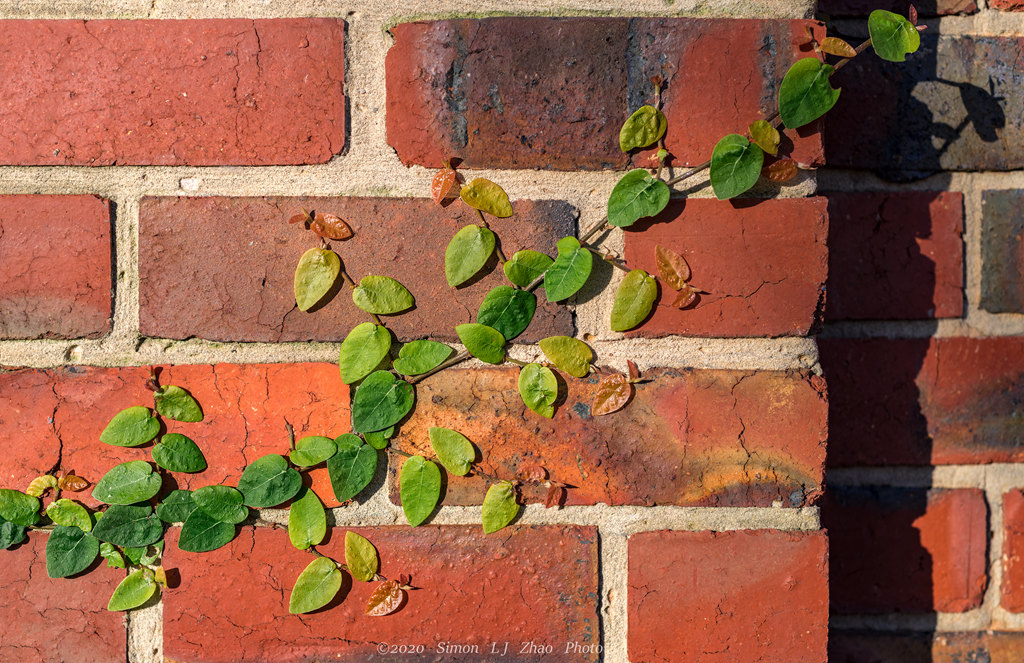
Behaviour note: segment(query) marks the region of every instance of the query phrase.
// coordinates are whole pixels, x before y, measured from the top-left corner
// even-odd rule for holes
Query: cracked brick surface
[[[955,192],[906,192],[890,193],[859,192],[855,193],[828,193],[829,235],[829,276],[827,284],[826,320],[868,319],[879,320],[954,318],[963,315],[963,241],[964,225],[963,194]]]
[[[63,338],[94,338],[108,333],[111,327],[112,299],[111,210],[108,201],[89,195],[0,195],[0,339]]]
[[[83,574],[70,578],[52,579],[47,576],[45,549],[48,535],[40,532],[31,532],[27,541],[10,550],[0,551],[0,661],[75,661],[79,663],[109,663],[126,660],[127,638],[123,613],[106,611],[109,596],[124,577],[124,571],[95,565]]]
[[[654,531],[635,534],[629,538],[628,624],[629,660],[633,663],[666,663],[670,661],[699,661],[703,663],[825,663],[828,620],[828,547],[825,532],[794,533],[764,530],[719,532]]]
[[[174,473],[165,488],[194,488],[219,483],[235,485],[246,464],[267,453],[285,454],[289,449],[285,418],[294,426],[296,435],[327,435],[334,437],[349,430],[349,400],[347,387],[339,380],[336,364],[291,364],[237,365],[230,364],[173,366],[161,371],[161,384],[176,384],[190,390],[205,411],[203,422],[187,423],[164,420],[168,432],[177,432],[192,438],[207,457],[208,470],[197,474]],[[103,444],[98,437],[115,413],[134,405],[153,406],[152,394],[145,387],[149,368],[66,368],[47,370],[25,369],[0,371],[0,402],[7,404],[0,411],[0,446],[7,461],[0,476],[3,486],[23,490],[31,479],[56,467],[73,471],[94,483],[114,465],[132,460],[151,460],[152,442],[132,449]],[[313,471],[314,487],[326,503],[335,504],[325,469]],[[89,489],[74,497],[88,505],[96,505]]]
[[[167,661],[177,663],[210,663],[271,660],[286,663],[320,660],[357,661],[385,660],[486,661],[495,641],[500,651],[509,640],[509,660],[599,661],[598,653],[565,653],[566,642],[599,643],[597,529],[590,526],[513,526],[497,535],[485,536],[479,526],[355,528],[379,550],[382,575],[391,578],[409,572],[414,586],[401,610],[387,617],[367,617],[363,611],[375,583],[354,582],[346,572],[339,598],[326,609],[299,616],[288,615],[288,600],[296,577],[314,557],[291,546],[286,531],[244,528],[230,545],[210,553],[194,554],[177,551],[175,530],[169,536],[166,564],[181,571],[181,586],[164,594],[164,654]],[[330,530],[330,541],[317,549],[327,556],[344,561],[344,528]],[[519,656],[519,642],[529,641],[554,645],[551,655]],[[378,654],[378,644],[423,646],[422,655]],[[437,652],[441,643],[479,646],[479,653],[462,656]]]
[[[345,146],[344,21],[335,19],[305,18],[258,20],[228,19],[188,20],[0,20],[0,40],[7,46],[0,96],[0,163],[11,165],[256,165],[324,163]]]
[[[899,611],[916,613],[961,612],[980,607],[987,582],[987,509],[983,491],[979,489],[923,489],[884,487],[832,487],[822,503],[822,523],[829,531],[832,551],[830,585],[833,612],[841,614],[888,613]]]
[[[775,108],[777,87],[792,60],[807,55],[799,49],[807,25],[819,30],[820,24],[809,21],[710,19],[500,17],[405,23],[391,29],[395,42],[386,59],[388,140],[404,163],[436,168],[448,157],[460,157],[469,168],[539,168],[561,170],[624,168],[631,159],[618,148],[619,128],[632,111],[653,99],[652,75],[666,78],[662,104],[670,125],[665,144],[677,164],[697,164],[709,158],[716,141],[729,132],[743,132],[752,118],[768,116]],[[801,162],[820,163],[822,154],[817,122],[804,132],[789,132],[793,142],[782,146]],[[722,103],[707,104],[710,97]]]
[[[830,390],[830,466],[959,464],[964,463],[1022,462],[1024,451],[1020,444],[1024,406],[1024,337],[980,338],[950,337],[913,339],[819,339],[820,358]]]
[[[140,210],[140,324],[143,335],[170,338],[198,337],[217,340],[254,341],[342,341],[354,325],[369,321],[368,315],[353,304],[349,288],[339,280],[338,291],[315,312],[302,312],[295,307],[293,283],[295,268],[302,254],[319,243],[314,234],[286,221],[304,208],[338,214],[354,229],[353,239],[329,243],[340,255],[345,269],[355,281],[369,274],[389,275],[406,285],[417,300],[416,308],[401,315],[385,317],[387,325],[402,341],[428,337],[443,340],[457,340],[454,329],[457,324],[474,321],[480,302],[492,287],[509,283],[493,258],[480,276],[456,290],[448,286],[444,274],[444,252],[453,235],[464,225],[480,222],[473,210],[460,202],[443,208],[427,198],[144,198]],[[507,257],[524,247],[553,254],[557,239],[575,232],[575,211],[564,202],[515,200],[515,217],[490,222]],[[548,336],[574,333],[571,313],[562,305],[547,303],[541,295],[532,325],[518,340],[532,342]]]
[[[480,450],[482,471],[512,479],[524,466],[540,464],[557,480],[577,487],[568,491],[568,504],[669,504],[703,506],[800,506],[814,502],[820,490],[827,434],[825,384],[818,378],[795,373],[652,369],[642,375],[653,382],[638,385],[636,395],[626,408],[610,415],[590,417],[590,410],[597,378],[569,379],[566,398],[551,421],[526,409],[517,392],[518,368],[450,369],[417,385],[417,407],[408,421],[401,426],[394,443],[406,452],[429,451],[428,427],[446,426],[464,433]],[[449,476],[445,496],[445,504],[481,504],[487,485],[485,478]],[[397,482],[398,461],[391,468],[392,499],[398,503]],[[531,500],[543,500],[544,492],[523,488]]]
[[[706,292],[695,305],[682,310],[671,306],[676,293],[663,287],[653,314],[630,335],[644,337],[675,335],[725,337],[806,335],[821,315],[828,258],[826,243],[828,228],[825,197],[734,202],[700,199],[675,200],[658,216],[636,223],[625,231],[625,260],[630,269],[640,268],[657,275],[655,248],[658,243],[684,256],[692,269],[691,285]]]

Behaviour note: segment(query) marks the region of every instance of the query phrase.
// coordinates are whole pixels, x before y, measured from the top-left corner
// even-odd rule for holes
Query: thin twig
[[[495,250],[500,261],[502,263],[506,262],[506,259],[501,249],[500,245],[496,241],[495,246]],[[480,219],[481,223],[483,227],[489,229],[489,226],[481,210],[479,208],[475,209]]]
[[[462,352],[427,372],[409,379],[408,380],[409,384],[415,384],[439,372],[464,361],[472,357],[468,352]]]
[[[343,278],[349,286],[353,291],[357,286],[353,280],[342,265],[340,272]],[[369,314],[376,324],[383,326],[383,323],[377,315],[378,314],[370,313]]]

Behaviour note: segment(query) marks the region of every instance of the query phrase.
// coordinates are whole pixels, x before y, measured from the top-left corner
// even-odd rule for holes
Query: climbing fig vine
[[[445,249],[443,271],[452,288],[464,287],[497,259],[509,284],[492,288],[482,300],[475,321],[454,327],[464,351],[425,337],[398,345],[381,316],[401,315],[417,303],[409,288],[386,275],[368,274],[354,280],[330,242],[344,243],[354,232],[341,217],[321,210],[303,211],[288,219],[317,237],[295,266],[295,307],[312,315],[346,284],[354,304],[370,318],[349,331],[339,349],[339,380],[353,387],[350,425],[295,438],[292,426],[284,421],[281,450],[250,461],[236,484],[167,490],[174,475],[201,473],[209,466],[201,447],[191,437],[202,433],[203,408],[184,386],[160,384],[155,370],[147,382],[154,401],[115,413],[96,443],[122,447],[150,446],[151,461],[135,460],[116,465],[101,477],[82,477],[60,468],[32,480],[24,491],[0,488],[0,551],[22,544],[29,530],[47,531],[46,570],[51,578],[67,578],[84,572],[100,560],[127,573],[108,601],[108,610],[130,610],[153,602],[168,582],[162,561],[166,529],[180,525],[177,548],[194,554],[216,550],[233,541],[241,525],[284,527],[262,517],[259,509],[288,506],[287,534],[295,548],[310,552],[311,560],[295,580],[287,608],[295,615],[321,609],[336,598],[346,573],[356,581],[377,583],[364,612],[369,616],[384,616],[402,607],[413,580],[406,573],[391,579],[381,576],[379,553],[370,540],[350,530],[345,533],[344,560],[334,560],[316,549],[327,537],[329,514],[306,478],[311,469],[325,466],[336,499],[343,504],[364,495],[383,465],[383,453],[400,458],[399,489],[402,509],[410,526],[427,523],[439,508],[446,475],[479,475],[489,483],[481,511],[482,530],[489,535],[511,524],[521,512],[523,484],[547,486],[546,507],[562,504],[569,487],[536,464],[519,468],[516,476],[495,476],[481,469],[484,440],[472,440],[456,429],[432,426],[428,431],[431,454],[415,454],[398,447],[401,427],[415,407],[417,383],[472,357],[493,365],[519,365],[518,393],[532,417],[553,418],[558,410],[560,383],[598,373],[591,414],[602,417],[626,407],[644,380],[632,360],[625,375],[595,364],[594,350],[582,339],[556,335],[538,341],[543,360],[523,362],[508,355],[508,344],[528,329],[537,308],[538,288],[549,302],[566,302],[587,284],[597,259],[625,272],[614,296],[609,327],[620,333],[641,326],[661,300],[680,310],[699,306],[701,291],[691,283],[692,271],[677,247],[655,247],[656,275],[628,267],[617,257],[599,250],[591,240],[611,227],[628,227],[667,208],[674,186],[706,170],[715,196],[723,201],[746,193],[763,177],[776,182],[788,181],[804,167],[779,151],[783,132],[812,123],[835,105],[842,92],[831,84],[831,76],[870,46],[883,59],[900,63],[921,45],[915,10],[907,18],[879,9],[868,17],[869,39],[855,48],[836,36],[818,41],[807,31],[813,54],[794,62],[780,84],[777,110],[762,118],[751,118],[745,132],[722,136],[706,163],[672,176],[664,138],[669,129],[661,104],[662,77],[652,77],[652,101],[635,110],[622,125],[618,145],[624,153],[655,147],[651,168],[636,168],[624,174],[609,195],[606,216],[575,235],[559,239],[551,255],[525,248],[506,257],[494,225],[515,215],[514,205],[500,185],[481,177],[465,182],[449,161],[434,176],[429,193],[438,204],[462,203],[475,210],[477,221],[458,230]],[[75,497],[90,488],[99,508],[89,508]]]

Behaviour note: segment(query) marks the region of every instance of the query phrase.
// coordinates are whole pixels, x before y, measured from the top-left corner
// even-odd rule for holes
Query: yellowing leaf
[[[656,245],[655,249],[657,266],[660,278],[670,287],[675,290],[680,290],[691,277],[691,270],[683,256],[661,245]]]
[[[349,530],[345,536],[345,559],[349,571],[356,580],[367,582],[374,578],[379,568],[378,554],[376,549],[370,541],[358,534]]]
[[[556,336],[542,339],[539,344],[546,357],[559,368],[575,377],[581,378],[587,375],[593,355],[591,348],[585,343],[572,337],[564,336]]]
[[[857,55],[855,48],[844,40],[836,37],[827,37],[820,42],[820,50],[825,53],[845,58],[851,58]]]
[[[625,406],[633,394],[634,388],[625,375],[615,374],[601,380],[596,390],[591,411],[592,416],[597,416],[609,414],[619,410]]]
[[[376,588],[368,601],[365,612],[369,616],[385,616],[394,612],[401,606],[404,598],[404,590],[400,587],[399,583],[393,580],[389,580],[384,582]]]
[[[26,494],[35,497],[40,497],[48,489],[52,489],[58,487],[58,482],[57,478],[51,475],[43,475],[32,480],[25,491]]]
[[[513,211],[507,194],[500,186],[491,181],[484,178],[476,178],[469,185],[462,187],[460,195],[462,199],[467,205],[500,218],[512,217]]]
[[[507,526],[516,516],[519,512],[520,506],[516,499],[514,486],[508,481],[500,481],[489,488],[482,505],[482,523],[485,534],[493,533]]]
[[[317,557],[301,572],[297,579],[289,600],[289,613],[294,614],[304,614],[321,608],[328,604],[340,590],[342,582],[342,575],[333,559],[325,557]]]
[[[464,435],[452,429],[441,427],[431,427],[428,431],[431,446],[437,457],[445,468],[451,473],[458,476],[464,476],[470,471],[476,452],[472,444]]]
[[[298,263],[294,278],[294,293],[297,307],[303,311],[307,311],[320,301],[332,288],[340,272],[341,266],[340,256],[328,249],[312,248],[305,252]]]
[[[749,126],[749,131],[751,136],[751,140],[765,152],[772,155],[777,155],[780,139],[780,135],[777,129],[765,120],[761,119],[754,122]]]
[[[665,133],[667,129],[667,119],[661,111],[649,105],[644,105],[632,114],[624,123],[620,130],[619,140],[621,151],[628,152],[633,149],[646,147],[658,141]]]

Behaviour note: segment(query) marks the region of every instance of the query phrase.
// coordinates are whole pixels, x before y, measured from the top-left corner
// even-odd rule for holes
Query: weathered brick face
[[[1010,190],[987,190],[982,193],[982,243],[981,308],[992,313],[1024,313],[1024,231],[1024,189]]]

